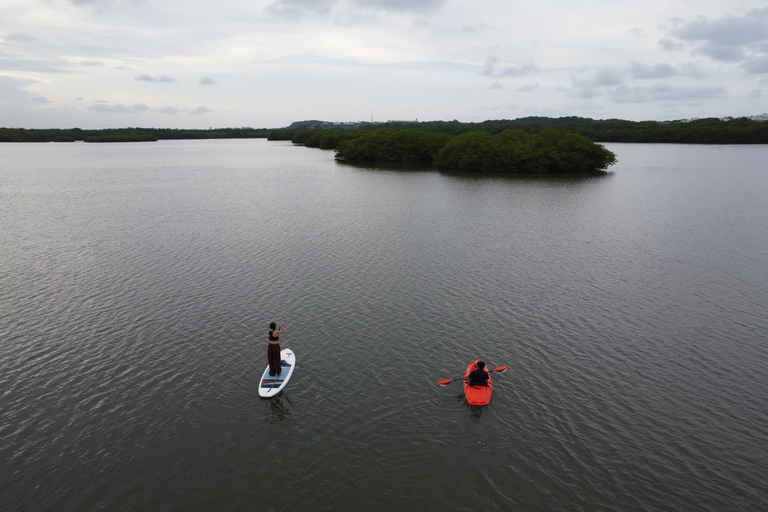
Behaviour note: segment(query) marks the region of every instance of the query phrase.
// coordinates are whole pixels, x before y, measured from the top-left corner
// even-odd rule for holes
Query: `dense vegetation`
[[[60,129],[35,130],[0,128],[0,142],[48,142],[66,137],[75,140],[105,135],[118,135],[151,134],[160,139],[259,138],[268,138],[272,140],[290,140],[310,146],[329,148],[342,140],[375,130],[405,129],[433,133],[442,133],[456,136],[464,133],[481,130],[494,135],[510,129],[517,129],[534,134],[550,128],[577,133],[597,142],[720,144],[768,144],[768,122],[751,120],[747,118],[727,119],[704,119],[664,122],[648,121],[638,122],[615,119],[604,120],[576,117],[549,118],[545,117],[528,117],[511,120],[491,120],[478,123],[463,123],[456,121],[361,123],[336,124],[319,121],[307,121],[295,122],[287,129],[280,130],[245,128],[231,128],[199,130],[132,128],[102,130]]]
[[[451,136],[446,134],[422,132],[411,130],[378,130],[365,133],[356,138],[341,141],[336,149],[336,158],[340,160],[357,161],[402,162],[419,162],[432,163],[437,154],[450,140]]]
[[[768,144],[768,121],[757,121],[746,118],[727,119],[717,119],[713,118],[664,122],[650,121],[637,122],[615,119],[603,120],[575,117],[549,118],[544,117],[528,117],[512,120],[491,120],[480,123],[461,123],[457,121],[440,121],[415,123],[407,122],[392,122],[381,125],[388,128],[409,129],[458,135],[472,131],[483,130],[495,135],[509,129],[520,129],[530,133],[538,133],[543,130],[552,128],[577,133],[597,142],[660,143],[717,144]]]
[[[547,172],[591,172],[604,170],[616,161],[614,153],[580,135],[548,128],[537,134],[530,134],[521,130],[506,130],[496,135],[480,130],[464,133],[455,137],[442,133],[429,133],[410,130],[378,130],[365,133],[356,138],[341,141],[336,149],[336,158],[345,161],[410,162],[431,163],[436,166],[457,170],[496,172],[542,173]]]
[[[549,129],[536,134],[530,134],[520,130],[507,130],[496,135],[483,131],[468,132],[453,138],[439,151],[433,163],[437,166],[458,170],[471,170],[491,172],[510,172],[533,173],[556,172],[587,172],[602,171],[616,162],[615,154],[603,147],[578,134]]]
[[[384,123],[330,123],[316,120],[295,122],[287,129],[230,128],[199,130],[132,128],[97,130],[65,129],[30,130],[26,129],[0,128],[0,142],[24,142],[119,141],[181,139],[244,138],[267,138],[271,140],[289,140],[295,143],[325,149],[335,149],[344,145],[344,152],[374,151],[370,138],[354,144],[349,142],[376,132],[385,133],[381,137],[393,137],[392,133],[407,129],[409,142],[393,139],[392,144],[423,146],[421,155],[413,146],[407,151],[403,148],[392,150],[398,153],[404,150],[409,161],[427,161],[435,158],[433,140],[448,140],[425,137],[416,134],[438,134],[456,137],[468,133],[481,131],[496,136],[510,129],[532,135],[551,130],[579,134],[594,142],[721,144],[768,144],[768,122],[751,120],[747,118],[729,119],[705,119],[665,122],[648,121],[638,122],[614,119],[603,120],[575,117],[548,118],[544,117],[528,117],[511,120],[491,120],[478,123],[463,123],[456,121],[441,121],[423,122],[395,121]],[[393,155],[368,156],[363,157],[392,161]],[[489,147],[500,144],[499,139],[489,139],[484,144]],[[443,157],[439,162],[455,164],[456,158]],[[453,144],[466,143],[466,138]]]
[[[84,137],[85,142],[97,143],[120,142],[144,142],[151,141],[153,142],[158,140],[157,136],[148,133],[146,134],[119,134],[103,135]],[[57,136],[53,139],[59,138]]]
[[[107,129],[99,130],[85,130],[77,128],[69,129],[53,129],[37,130],[0,128],[0,142],[67,142],[84,140],[88,142],[137,141],[171,139],[211,139],[234,138],[265,138],[272,130],[264,129],[242,128],[232,128],[201,130],[138,128]]]

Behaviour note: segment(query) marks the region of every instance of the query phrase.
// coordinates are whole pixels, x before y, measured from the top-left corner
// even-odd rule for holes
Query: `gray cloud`
[[[663,38],[658,41],[659,46],[662,50],[667,51],[678,51],[684,48],[683,44],[672,40],[667,38]]]
[[[45,104],[50,103],[50,100],[42,96],[36,96],[32,98],[32,101],[35,102]]]
[[[705,78],[706,74],[700,70],[699,70],[697,65],[692,63],[679,64],[679,70],[681,74],[687,76],[698,79]]]
[[[163,75],[158,77],[154,77],[146,74],[141,75],[137,76],[133,80],[149,82],[172,83],[176,82],[177,79]]]
[[[661,63],[651,66],[634,61],[630,65],[628,71],[634,78],[644,79],[655,78],[663,78],[677,75],[681,73],[672,65],[665,63]]]
[[[624,75],[624,71],[618,68],[610,67],[599,68],[595,73],[594,79],[597,84],[605,86],[616,85],[621,83]]]
[[[663,83],[650,86],[640,86],[630,87],[625,85],[613,88],[607,92],[612,100],[618,103],[643,103],[653,101],[680,101],[709,99],[723,96],[725,92],[724,88],[720,87],[675,87],[669,84]]]
[[[581,98],[590,98],[602,95],[602,87],[615,86],[622,83],[625,72],[619,68],[613,67],[604,67],[595,71],[591,77],[585,78],[580,78],[575,75],[572,78],[572,88],[570,91],[570,96]]]
[[[633,61],[627,70],[630,75],[637,79],[650,79],[665,78],[678,75],[696,78],[704,78],[705,74],[701,72],[695,64],[691,63],[680,64],[676,66],[666,63],[659,63],[652,66]]]
[[[98,103],[88,107],[88,110],[92,112],[103,113],[112,113],[131,114],[148,111],[149,107],[144,104],[136,104],[127,106],[120,104],[110,104]]]
[[[206,77],[201,78],[199,84],[202,85],[212,85],[216,83],[216,81],[212,78],[208,76],[204,76]]]
[[[321,14],[326,14],[330,13],[332,7],[336,0],[277,0],[265,8],[265,11],[270,14],[294,19],[302,17],[306,12],[313,12]]]
[[[29,58],[22,58],[11,56],[11,57],[0,55],[0,70],[25,71],[45,73],[71,73],[72,64],[57,58],[43,58],[39,59]]]
[[[742,69],[743,69],[749,73],[768,73],[768,56],[761,56],[748,60],[741,65]]]
[[[10,33],[5,39],[8,41],[22,42],[33,41],[37,39],[33,36],[27,34],[21,33]]]
[[[509,66],[498,69],[496,67],[498,60],[497,58],[492,56],[487,59],[482,70],[481,69],[480,75],[494,78],[509,77],[517,77],[537,73],[539,69],[536,64],[529,60],[515,66]]]
[[[368,8],[372,8],[380,10],[395,11],[428,12],[436,10],[445,3],[446,0],[353,0],[353,4]]]
[[[694,53],[711,57],[715,60],[727,62],[733,62],[741,60],[745,58],[747,54],[743,48],[739,46],[722,45],[712,42],[707,42],[694,49]]]
[[[98,4],[103,5],[112,3],[112,1],[110,0],[68,0],[73,4],[79,6],[83,6],[87,5]]]
[[[198,107],[194,109],[189,113],[192,115],[199,115],[207,113],[212,112],[211,110],[207,108],[202,106],[198,106]]]
[[[299,18],[308,12],[312,12],[324,15],[329,14],[337,0],[276,0],[264,9],[270,14],[291,18]],[[410,12],[428,12],[435,11],[444,4],[447,0],[352,0],[352,4],[360,8],[381,11]]]
[[[180,110],[174,107],[166,107],[157,110],[158,112],[163,114],[174,115],[180,112]]]
[[[538,83],[534,84],[526,84],[518,89],[518,91],[523,92],[528,92],[540,89],[540,85]]]
[[[702,17],[681,26],[671,31],[671,35],[679,39],[693,43],[698,43],[694,51],[720,61],[735,61],[744,59],[750,51],[763,46],[768,40],[768,8],[752,10],[742,16],[735,16],[727,15],[712,20]]]
[[[100,67],[105,65],[102,62],[98,61],[82,61],[81,60],[80,65],[86,67]]]

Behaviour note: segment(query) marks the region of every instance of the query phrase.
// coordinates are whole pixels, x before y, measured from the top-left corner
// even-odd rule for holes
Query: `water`
[[[332,153],[261,140],[226,140],[115,144],[1,144],[0,158],[0,510],[462,510],[568,511],[633,510],[765,510],[768,506],[768,354],[765,306],[768,300],[768,147],[608,144],[620,161],[606,176],[517,177],[355,167],[334,162]],[[257,380],[266,365],[266,333],[270,320],[286,325],[281,345],[297,352],[297,368],[286,391],[272,401],[257,398]],[[460,384],[439,388],[437,380],[458,377],[476,357],[510,370],[494,376],[495,396],[487,408],[466,406]]]

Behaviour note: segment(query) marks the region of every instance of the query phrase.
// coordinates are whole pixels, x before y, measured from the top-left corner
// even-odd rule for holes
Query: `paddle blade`
[[[508,366],[500,366],[495,369],[492,371],[502,373],[508,370]]]
[[[441,386],[447,386],[457,379],[443,379],[445,380],[441,380],[437,383]]]

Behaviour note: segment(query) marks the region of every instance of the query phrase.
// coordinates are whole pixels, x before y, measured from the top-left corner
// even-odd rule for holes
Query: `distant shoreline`
[[[266,138],[270,140],[293,140],[296,135],[302,132],[348,132],[403,129],[434,133],[442,133],[454,136],[473,131],[485,131],[494,135],[509,129],[519,129],[532,134],[551,129],[575,133],[597,142],[708,144],[768,144],[768,121],[748,118],[714,118],[672,121],[631,121],[615,119],[604,120],[576,117],[551,118],[547,117],[527,117],[511,120],[492,120],[476,123],[464,123],[457,121],[391,121],[383,123],[334,123],[314,120],[296,122],[285,128],[254,128],[248,127],[199,130],[155,128],[130,128],[90,130],[77,128],[65,129],[38,129],[0,128],[0,142],[69,142],[82,140],[92,142],[117,142],[190,139]]]

